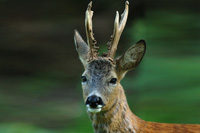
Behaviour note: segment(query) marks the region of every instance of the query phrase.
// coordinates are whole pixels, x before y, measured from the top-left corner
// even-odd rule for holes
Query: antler
[[[128,9],[129,3],[127,0],[125,3],[125,9],[122,15],[121,14],[121,19],[119,23],[119,14],[117,10],[114,24],[114,28],[113,35],[111,37],[110,41],[107,43],[108,47],[108,52],[107,56],[113,59],[114,59],[115,53],[116,52],[118,43],[121,35],[125,26],[128,16]]]
[[[89,61],[98,56],[98,48],[100,48],[96,46],[97,42],[94,37],[93,35],[94,35],[92,27],[92,21],[93,11],[91,10],[92,6],[92,1],[91,1],[88,6],[87,11],[86,9],[85,24],[87,38],[87,42],[89,46],[89,52],[90,50],[89,55]]]

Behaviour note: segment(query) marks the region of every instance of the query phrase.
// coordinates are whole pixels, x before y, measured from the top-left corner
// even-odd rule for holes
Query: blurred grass
[[[200,68],[200,44],[200,40],[198,37],[200,34],[199,30],[200,26],[200,20],[194,12],[180,12],[172,10],[154,10],[149,12],[146,18],[135,22],[133,27],[129,31],[134,39],[138,40],[144,37],[147,43],[147,52],[143,60],[142,65],[138,68],[139,73],[135,79],[128,77],[123,81],[124,87],[130,88],[135,87],[132,96],[128,95],[129,103],[134,102],[131,106],[132,110],[140,117],[149,121],[173,123],[196,123],[200,124],[199,116],[200,117],[199,111],[200,109],[200,81],[199,83],[200,76],[199,72]],[[128,84],[132,82],[132,85]],[[138,94],[134,94],[135,91]]]
[[[186,58],[182,59],[172,58],[155,58],[147,57],[143,63],[142,69],[136,79],[133,80],[131,77],[123,81],[124,88],[133,88],[133,85],[136,92],[131,95],[130,92],[127,96],[132,109],[137,115],[146,120],[151,121],[159,122],[176,123],[200,123],[199,118],[200,92],[199,86],[200,86],[199,80],[200,76],[197,73],[197,71],[200,67],[200,62],[198,62],[199,58]],[[138,97],[137,93],[139,93],[139,97],[135,103],[134,99]],[[131,81],[133,84],[129,84]]]
[[[133,112],[144,120],[160,122],[175,123],[196,123],[200,124],[200,116],[199,112],[200,108],[200,76],[199,72],[200,68],[200,44],[199,34],[200,24],[200,19],[195,12],[181,12],[165,10],[153,10],[148,12],[147,17],[134,22],[128,31],[131,36],[128,38],[134,38],[135,42],[141,39],[141,37],[147,41],[147,52],[140,66],[135,70],[126,76],[122,83],[126,92],[129,104]],[[68,77],[62,76],[65,75],[58,72],[49,72],[54,74],[43,74],[30,77],[13,78],[13,83],[11,78],[2,80],[0,86],[0,103],[1,107],[0,112],[0,119],[6,123],[0,123],[0,133],[65,133],[76,133],[93,132],[92,125],[86,113],[85,107],[81,98],[82,93],[79,81],[74,81]],[[71,92],[67,89],[72,82],[78,86]],[[62,95],[55,91],[57,87],[64,88],[62,91]],[[17,88],[12,93],[8,93],[6,90],[13,87]],[[55,78],[51,78],[59,74],[62,78]],[[30,116],[31,120],[27,122],[27,121]],[[66,78],[66,82],[62,80]]]
[[[0,127],[0,132],[3,133],[57,133],[55,132],[50,130],[44,129],[34,126],[30,124],[20,123],[3,123],[5,124],[1,124]]]

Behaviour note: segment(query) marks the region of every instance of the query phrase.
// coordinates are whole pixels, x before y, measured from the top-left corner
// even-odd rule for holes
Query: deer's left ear
[[[132,69],[136,67],[141,61],[145,53],[146,47],[145,41],[143,40],[141,40],[127,50],[118,60],[117,58],[117,69],[118,73],[122,75],[123,78],[124,75],[127,71]]]

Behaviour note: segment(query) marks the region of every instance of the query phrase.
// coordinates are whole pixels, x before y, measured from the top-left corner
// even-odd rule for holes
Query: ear
[[[141,61],[145,53],[146,47],[145,41],[143,40],[141,40],[127,50],[121,57],[117,59],[117,70],[120,75],[119,76],[123,78],[123,77],[127,71],[128,71],[136,67],[137,67],[137,66]]]
[[[74,36],[75,46],[78,53],[79,57],[81,61],[84,66],[85,67],[87,63],[88,58],[89,48],[88,46],[82,38],[77,30],[75,30]]]

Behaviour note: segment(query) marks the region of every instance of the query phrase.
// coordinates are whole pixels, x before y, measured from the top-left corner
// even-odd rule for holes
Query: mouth
[[[102,105],[98,105],[96,108],[92,108],[91,106],[87,104],[86,106],[88,111],[92,113],[99,113],[102,109],[103,106]]]

